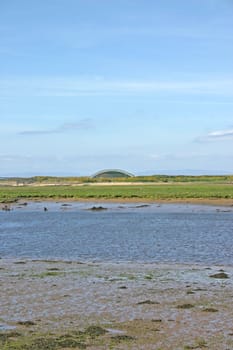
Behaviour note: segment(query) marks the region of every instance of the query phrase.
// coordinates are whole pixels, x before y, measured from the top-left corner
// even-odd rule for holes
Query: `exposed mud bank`
[[[224,350],[233,348],[233,330],[232,326],[233,312],[232,302],[233,290],[233,266],[216,266],[119,263],[85,263],[66,261],[41,261],[0,259],[0,298],[1,302],[0,339],[3,345],[4,334],[14,333],[8,344],[19,341],[32,344],[42,333],[45,338],[50,337],[51,349],[61,349],[60,345],[64,339],[64,334],[69,335],[65,348],[111,349],[199,349],[204,348]],[[97,336],[90,336],[90,326],[105,330]],[[72,333],[78,331],[82,339],[82,345],[78,344],[79,338]],[[76,339],[76,346],[72,340]]]

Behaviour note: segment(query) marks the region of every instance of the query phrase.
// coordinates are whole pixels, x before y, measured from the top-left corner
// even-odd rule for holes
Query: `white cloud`
[[[0,154],[0,162],[8,162],[25,161],[29,161],[33,158],[31,156],[27,155],[22,155],[16,154],[18,155],[10,154]]]
[[[215,131],[208,134],[207,137],[212,138],[228,138],[228,137],[232,138],[233,136],[233,129],[229,129],[231,130],[227,130]]]
[[[159,154],[151,154],[147,157],[149,158],[157,160],[164,160],[168,161],[177,160],[188,160],[193,159],[208,158],[209,156],[209,155],[205,153],[193,152],[179,152],[175,153]]]
[[[92,121],[89,119],[84,119],[77,122],[69,123],[65,123],[60,126],[53,128],[49,129],[31,130],[27,130],[21,131],[17,134],[22,135],[40,135],[53,134],[57,134],[69,132],[74,130],[89,129],[92,127]]]
[[[30,79],[24,78],[0,79],[0,93],[2,97],[29,96],[53,96],[58,97],[102,95],[106,96],[117,95],[131,95],[146,94],[171,93],[187,95],[199,94],[210,95],[220,95],[233,96],[233,78],[225,79],[189,80],[172,80],[168,81],[154,80],[123,80],[105,79],[100,77],[86,78],[45,77],[43,78],[35,77]]]
[[[198,140],[195,141],[202,142],[214,141],[223,140],[227,140],[232,139],[233,141],[233,129],[228,129],[224,130],[219,130],[210,132],[207,134],[196,139]]]

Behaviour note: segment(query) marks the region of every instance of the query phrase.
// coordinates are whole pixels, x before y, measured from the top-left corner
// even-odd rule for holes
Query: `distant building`
[[[115,169],[107,169],[98,172],[92,175],[92,178],[125,178],[134,177],[134,175],[130,173],[123,170]]]

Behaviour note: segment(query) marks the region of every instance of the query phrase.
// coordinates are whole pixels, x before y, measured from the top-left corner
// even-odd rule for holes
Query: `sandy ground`
[[[88,349],[151,349],[162,350],[197,349],[228,350],[233,349],[233,308],[232,304],[233,292],[233,267],[223,266],[178,265],[125,263],[85,263],[65,261],[40,261],[5,259],[0,259],[0,333],[11,327],[19,331],[42,332],[66,332],[76,329],[82,330],[89,325],[101,325],[107,332],[102,338],[101,343],[88,346]],[[220,276],[229,278],[218,278],[210,276],[223,272],[227,275]],[[115,336],[119,341],[113,342]]]

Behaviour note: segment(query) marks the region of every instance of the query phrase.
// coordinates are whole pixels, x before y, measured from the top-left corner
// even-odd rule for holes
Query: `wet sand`
[[[71,348],[103,349],[151,349],[162,350],[203,349],[222,350],[233,349],[233,309],[232,305],[233,289],[233,267],[225,266],[178,265],[174,264],[104,263],[83,263],[72,261],[40,261],[8,259],[0,259],[0,334],[6,332],[7,327],[15,327],[14,330],[31,337],[36,337],[40,334],[47,334],[60,335],[75,331],[81,331],[92,325],[97,325],[106,331],[97,338],[88,336],[82,348],[78,345]]]

